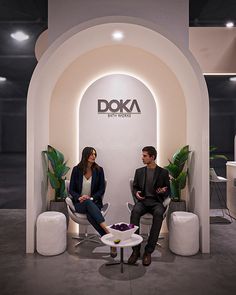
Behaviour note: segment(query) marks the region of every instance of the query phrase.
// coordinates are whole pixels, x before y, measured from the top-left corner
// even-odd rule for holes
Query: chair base
[[[222,214],[224,218],[225,216],[225,209],[226,211],[226,216],[227,214],[230,218],[232,224],[233,220],[232,218],[233,218],[230,213],[230,211],[225,200],[223,196],[223,194],[220,187],[218,182],[211,182],[211,185],[212,189],[210,195],[211,198],[213,194],[214,196],[214,192],[217,195],[219,202],[221,206],[221,207],[225,207],[223,208],[221,208]]]
[[[231,219],[231,223],[234,221],[232,219],[236,220],[236,218],[231,215],[229,210],[228,209],[228,213],[225,214],[228,215]]]
[[[103,244],[102,243],[99,239],[98,235],[94,234],[91,235],[85,234],[85,237],[74,236],[71,238],[75,239],[80,240],[79,242],[75,244],[75,248],[76,247],[81,244],[85,242],[91,242],[99,244]]]

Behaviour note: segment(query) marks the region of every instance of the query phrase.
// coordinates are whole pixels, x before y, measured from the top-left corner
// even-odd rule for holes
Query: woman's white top
[[[91,188],[92,176],[88,179],[84,176],[83,175],[83,179],[82,190],[81,195],[86,195],[90,196],[91,194]]]

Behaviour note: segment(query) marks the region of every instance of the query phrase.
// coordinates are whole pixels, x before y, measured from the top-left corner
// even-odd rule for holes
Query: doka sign
[[[141,114],[140,108],[136,99],[125,99],[127,100],[121,99],[113,99],[109,100],[103,99],[98,99],[98,114],[107,114],[109,118],[110,117],[131,117],[131,115],[136,114]]]

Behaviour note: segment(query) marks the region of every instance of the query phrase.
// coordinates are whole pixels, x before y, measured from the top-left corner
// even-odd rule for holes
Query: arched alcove
[[[70,85],[69,76],[62,75],[66,70],[70,71],[72,63],[79,59],[82,64],[86,59],[86,55],[92,54],[96,55],[100,50],[109,50],[111,46],[118,47],[110,38],[110,33],[118,24],[104,24],[88,28],[78,32],[64,40],[64,36],[58,39],[48,50],[40,61],[32,78],[29,90],[28,103],[28,127],[27,134],[28,140],[27,163],[27,252],[34,252],[34,245],[35,223],[38,214],[44,210],[45,200],[45,192],[42,188],[43,178],[43,169],[41,161],[41,152],[49,142],[52,144],[57,141],[59,135],[50,133],[53,129],[61,111],[59,106],[58,113],[53,111],[55,105],[60,106],[66,103],[67,113],[76,116],[75,102],[81,97],[86,86],[98,78],[113,71],[124,73],[131,72],[134,77],[141,76],[140,80],[148,82],[152,80],[150,84],[154,94],[159,98],[160,91],[154,81],[154,77],[147,78],[148,74],[142,74],[145,70],[146,64],[137,63],[139,68],[135,69],[135,64],[125,67],[120,67],[117,62],[115,69],[108,65],[104,59],[104,67],[94,64],[94,73],[91,73],[91,68],[87,71],[86,67],[80,68],[80,86],[72,90],[73,95],[65,99],[66,94],[63,90],[63,85]],[[188,143],[194,152],[194,161],[192,161],[190,184],[190,198],[194,204],[193,211],[197,213],[200,219],[201,229],[201,246],[203,252],[209,252],[208,187],[208,104],[206,88],[200,72],[190,54],[185,54],[174,44],[157,32],[139,25],[122,23],[119,27],[126,31],[126,40],[121,44],[132,52],[136,50],[152,56],[161,62],[174,78],[175,84],[179,90],[176,94],[177,100],[185,105],[185,112],[186,122],[184,130],[180,130],[181,143]],[[171,144],[167,155],[164,151],[165,142],[171,139],[170,134],[164,134],[160,141],[160,159],[166,159],[177,146]],[[179,122],[178,120],[172,122],[168,116],[162,114],[168,114],[168,100],[162,100],[163,110],[160,106],[161,122],[165,120],[170,127]],[[70,155],[72,163],[76,157],[76,147],[70,142],[65,145],[66,155]],[[65,143],[68,130],[65,126],[60,132],[65,134]],[[113,56],[113,66],[116,61],[116,56]],[[169,108],[175,107],[169,104]]]
[[[90,85],[85,92],[80,102],[78,116],[79,120],[78,129],[78,137],[80,155],[84,146],[94,146],[98,154],[97,162],[104,168],[107,185],[105,196],[105,202],[110,202],[111,206],[105,220],[109,224],[116,222],[129,222],[129,213],[126,206],[126,202],[133,202],[129,186],[129,179],[133,178],[135,169],[142,165],[140,156],[143,145],[160,145],[157,141],[157,113],[155,100],[149,89],[139,80],[129,75],[119,74],[112,74],[103,77],[97,80]]]
[[[63,73],[53,91],[50,110],[50,143],[64,151],[67,159],[69,160],[68,164],[72,167],[78,162],[78,152],[81,147],[90,143],[98,149],[99,155],[98,161],[104,166],[108,181],[108,188],[104,198],[112,204],[111,211],[107,218],[107,222],[113,222],[119,212],[122,212],[119,217],[124,217],[123,221],[128,221],[129,215],[125,203],[131,201],[129,186],[129,178],[133,178],[135,168],[143,165],[140,156],[143,145],[151,144],[157,146],[158,152],[158,164],[165,165],[168,163],[168,159],[175,150],[174,149],[186,143],[186,109],[183,92],[172,71],[160,60],[154,56],[140,49],[128,46],[117,46],[108,46],[93,50],[76,59]],[[151,125],[147,126],[144,124],[143,129],[147,136],[141,136],[137,139],[136,133],[130,135],[133,141],[130,147],[132,154],[131,165],[129,159],[126,159],[127,163],[124,167],[122,185],[123,189],[122,196],[118,202],[114,201],[117,192],[110,193],[121,185],[120,180],[112,177],[111,169],[116,169],[112,159],[103,162],[105,149],[99,151],[99,142],[91,138],[79,145],[77,143],[78,133],[80,137],[79,128],[73,128],[70,126],[77,126],[77,112],[75,111],[81,103],[81,99],[94,82],[105,77],[110,76],[112,71],[118,74],[133,77],[142,82],[149,91],[155,101],[153,108],[157,109],[157,119],[155,125],[149,121]],[[112,149],[117,151],[116,159],[121,157],[123,141],[115,145],[113,141],[110,145]],[[123,119],[123,124],[130,122],[134,123],[135,117]],[[152,132],[156,132],[156,136],[157,140],[148,137]],[[135,95],[137,99],[143,99],[138,94],[137,89]],[[140,134],[143,128],[139,127]],[[97,117],[95,114],[93,109],[93,116]],[[107,140],[113,140],[109,136]],[[111,122],[106,121],[107,125]],[[105,89],[104,93],[108,93]],[[64,120],[60,120],[63,116]],[[58,133],[58,129],[62,131]]]

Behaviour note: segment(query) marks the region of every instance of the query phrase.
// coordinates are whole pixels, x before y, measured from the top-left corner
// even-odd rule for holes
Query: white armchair
[[[69,217],[76,223],[80,225],[83,225],[85,229],[85,237],[75,236],[71,237],[80,241],[75,245],[75,247],[79,245],[84,242],[88,242],[101,243],[99,238],[98,240],[98,235],[96,234],[89,235],[88,232],[88,226],[92,226],[91,225],[87,218],[86,214],[83,214],[76,212],[74,205],[72,201],[72,198],[69,193],[69,180],[66,180],[66,187],[68,195],[65,201],[66,201]],[[105,217],[109,209],[110,205],[110,203],[105,203],[101,210],[102,215]]]

